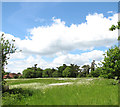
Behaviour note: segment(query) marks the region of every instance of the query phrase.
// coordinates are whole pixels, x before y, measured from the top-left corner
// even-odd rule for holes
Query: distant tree
[[[17,74],[21,75],[21,73],[19,71]]]
[[[90,66],[88,65],[83,65],[82,67],[83,69],[83,73],[84,71],[86,75],[89,74]]]
[[[34,71],[38,70],[37,69],[37,64],[34,64]]]
[[[33,64],[35,65],[32,67],[33,72],[32,70],[33,73],[32,74],[34,78],[38,76],[36,76],[37,70],[37,64]]]
[[[34,73],[33,72],[35,71],[29,68],[28,68],[24,70],[23,73],[23,77],[26,78],[33,78],[34,77]]]
[[[60,75],[58,71],[54,71],[52,74],[52,77],[59,77],[59,75]]]
[[[80,72],[80,65],[79,67],[76,63],[76,65],[72,64],[71,63],[69,67],[71,68],[71,75],[69,76],[73,77],[77,77],[78,73],[79,70]]]
[[[58,71],[60,77],[62,77],[62,73],[65,69],[67,66],[68,65],[64,64],[61,66],[57,67]]]
[[[42,75],[42,77],[52,77],[52,70],[49,68],[45,68],[47,69],[43,70]]]
[[[42,75],[43,69],[39,68],[37,68],[36,73],[36,77],[42,77]]]
[[[71,68],[70,67],[66,67],[65,70],[64,69],[62,73],[63,77],[70,77],[71,73]]]
[[[30,67],[24,70],[23,71],[23,77],[26,78],[35,78],[42,77],[42,71],[44,71],[40,68],[36,68],[38,67],[34,68],[36,67]]]
[[[91,64],[91,71],[94,71],[95,69],[95,64],[96,66],[95,61],[94,59],[93,62]]]

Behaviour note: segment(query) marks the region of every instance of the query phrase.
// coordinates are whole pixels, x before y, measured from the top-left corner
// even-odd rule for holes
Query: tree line
[[[79,77],[99,77],[110,78],[108,79],[113,78],[113,80],[116,76],[118,80],[120,77],[120,52],[118,47],[117,46],[113,46],[115,47],[112,47],[108,50],[107,51],[104,55],[104,59],[98,67],[96,63],[95,65],[95,60],[92,61],[91,65],[84,65],[80,68],[81,67],[76,64],[71,64],[68,66],[65,64],[64,64],[61,66],[57,67],[57,69],[51,68],[53,69],[49,68],[44,69],[44,70],[36,66],[38,65],[36,64],[32,67],[30,67],[24,70],[23,73],[23,77],[26,78],[36,78],[53,77],[76,77],[74,78]]]

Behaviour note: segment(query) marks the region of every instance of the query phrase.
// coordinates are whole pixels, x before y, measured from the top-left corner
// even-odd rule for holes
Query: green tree
[[[42,75],[43,69],[39,68],[37,68],[36,73],[36,77],[42,77]]]
[[[96,66],[95,61],[94,59],[93,62],[91,64],[91,71],[94,71],[95,69],[95,64]]]
[[[9,64],[7,62],[7,61],[10,57],[10,54],[15,53],[16,49],[16,48],[14,44],[15,40],[12,39],[10,44],[9,40],[6,40],[4,34],[2,34],[1,39],[1,46],[2,60],[2,71],[5,72],[4,69],[5,65]]]
[[[116,46],[114,47],[113,47],[106,52],[106,54],[104,54],[105,58],[104,56],[104,61],[102,62],[103,66],[103,68],[102,66],[103,70],[102,75],[106,77],[107,78],[114,78],[116,75],[118,80],[119,78],[120,80],[120,51],[118,47]]]
[[[88,65],[83,65],[82,67],[83,69],[83,73],[84,71],[86,75],[89,74],[90,66]]]
[[[23,77],[26,78],[33,78],[42,77],[42,71],[43,71],[41,68],[37,68],[37,66],[35,70],[35,67],[28,67],[30,68],[28,68],[24,70],[23,71]]]
[[[112,25],[111,28],[109,28],[110,31],[116,30],[117,29],[120,30],[120,21],[117,22],[117,25]],[[118,51],[120,52],[120,35],[118,35],[118,39],[117,39],[118,40],[118,48],[119,48],[119,50]],[[119,73],[120,71],[117,71],[117,76],[119,77],[117,79],[119,79],[119,83],[120,83],[120,74]],[[119,63],[119,61],[117,61]],[[120,32],[118,31],[118,32]],[[118,33],[119,34],[119,33]],[[120,60],[120,59],[119,60]]]
[[[34,64],[34,67],[32,67],[33,71],[33,74],[31,74],[35,77],[34,78],[38,76],[36,76],[37,70],[37,64]]]
[[[10,58],[10,54],[15,53],[16,49],[15,44],[14,46],[15,40],[12,39],[10,43],[9,40],[6,39],[4,33],[1,35],[0,41],[1,49],[1,56],[2,54],[1,63],[2,61],[1,65],[2,64],[1,68],[2,72],[2,87],[4,92],[4,88],[5,82],[3,79],[3,78],[5,71],[4,69],[7,64],[8,64],[7,60]]]
[[[26,78],[33,78],[35,76],[34,71],[33,69],[29,68],[28,68],[24,70],[23,73],[23,77]]]
[[[52,73],[56,70],[55,69],[47,68],[44,70],[43,69],[42,77],[52,77]]]
[[[60,75],[58,71],[54,71],[52,74],[52,77],[59,77],[59,75]]]
[[[62,64],[64,65],[57,67],[58,71],[60,77],[62,77],[62,75],[63,69],[64,71],[67,66],[66,64]]]
[[[71,63],[69,67],[71,68],[71,75],[69,76],[73,77],[77,77],[78,73],[79,70],[80,72],[80,65],[79,67],[76,63],[76,65],[72,64]]]
[[[62,73],[63,77],[69,77],[71,74],[71,68],[70,67],[66,67],[65,70],[64,69]]]
[[[108,29],[111,31],[113,31],[117,29],[119,30],[120,28],[120,22],[119,20],[117,25],[112,25],[111,28]],[[120,34],[118,37],[118,40],[120,40]]]
[[[95,77],[99,77],[101,75],[102,69],[101,67],[97,67],[94,71],[91,71],[90,75],[91,73],[91,76]]]

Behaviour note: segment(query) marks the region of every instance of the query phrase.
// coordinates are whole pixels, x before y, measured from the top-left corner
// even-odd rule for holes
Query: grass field
[[[118,103],[118,88],[117,81],[112,79],[92,78],[41,78],[37,79],[10,79],[6,80],[10,88],[10,91],[3,94],[3,99],[2,101],[3,105],[117,105]]]

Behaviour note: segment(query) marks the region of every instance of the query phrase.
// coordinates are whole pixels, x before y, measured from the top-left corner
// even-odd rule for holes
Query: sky
[[[91,64],[92,60],[96,60],[96,63],[100,62],[104,58],[103,54],[105,53],[108,48],[117,44],[117,31],[108,31],[112,24],[117,24],[118,18],[118,2],[2,2],[2,32],[4,32],[7,39],[12,40],[10,39],[15,39],[15,45],[18,50],[22,50],[22,52],[18,52],[11,54],[10,58],[6,67],[6,72],[21,72],[26,68],[34,66],[34,64],[38,64],[38,68],[39,67],[43,69],[48,68],[55,68],[63,64],[67,64],[68,65],[72,63],[81,66],[85,64]]]

